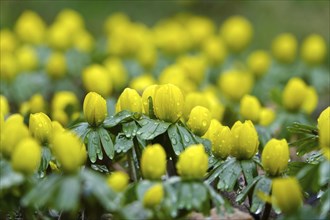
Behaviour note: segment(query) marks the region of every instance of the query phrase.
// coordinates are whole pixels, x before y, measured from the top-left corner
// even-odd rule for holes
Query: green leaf
[[[0,195],[2,194],[4,190],[8,189],[11,187],[19,185],[24,182],[24,177],[22,174],[14,172],[11,167],[11,165],[4,160],[2,158],[0,161]]]
[[[264,177],[262,176],[258,176],[256,177],[255,177],[251,183],[243,189],[244,190],[240,193],[239,194],[236,198],[236,202],[240,203],[244,202],[244,201],[248,195],[248,194],[254,187],[257,182],[262,178]]]
[[[43,147],[42,150],[41,162],[39,167],[39,171],[45,171],[47,168],[51,159],[52,155],[50,149],[47,147]]]
[[[253,160],[242,160],[241,162],[240,160],[241,169],[242,167],[243,174],[248,186],[251,182],[252,183],[254,177],[258,175],[257,174],[256,166]]]
[[[71,211],[77,208],[79,200],[81,188],[80,183],[78,176],[65,176],[61,181],[61,183],[57,192],[56,198],[54,198],[56,204],[55,207],[56,208],[60,210],[71,210]]]
[[[125,134],[124,133],[120,133],[116,136],[114,148],[117,153],[121,153],[122,152],[124,153],[131,149],[134,145],[133,140],[131,138],[127,138]]]
[[[208,192],[214,205],[216,208],[217,213],[219,214],[223,213],[223,212],[222,208],[224,207],[226,212],[232,212],[232,208],[228,202],[217,192],[213,189],[213,187],[208,184],[204,183],[204,184],[208,190]]]
[[[192,182],[191,185],[191,190],[193,195],[192,201],[191,199],[192,207],[193,207],[197,210],[203,210],[203,205],[206,201],[208,198],[208,193],[207,189],[203,183],[197,182]]]
[[[259,192],[260,191],[268,195],[270,194],[271,188],[271,183],[272,183],[270,179],[266,177],[262,177],[255,185],[252,197],[252,204],[250,208],[250,211],[256,214],[260,214],[265,204],[265,201],[261,200],[262,199],[258,196]]]
[[[322,195],[320,199],[320,204],[321,208],[320,212],[321,216],[327,217],[325,216],[329,213],[330,209],[330,190],[328,187],[325,192]]]
[[[225,164],[225,161],[219,161],[213,168],[208,175],[207,179],[204,182],[208,184],[210,184],[218,177],[220,173],[223,169]]]
[[[286,174],[290,176],[296,176],[299,171],[306,165],[308,164],[306,162],[294,161],[293,161],[288,163],[288,168]]]
[[[181,141],[183,144],[184,148],[185,148],[191,145],[196,144],[192,135],[186,128],[178,124],[177,123],[177,128],[181,137]]]
[[[271,139],[271,135],[269,131],[264,127],[256,125],[256,129],[259,137],[260,143],[259,149],[263,149],[267,142]]]
[[[326,160],[324,161],[320,164],[319,172],[320,174],[319,185],[322,186],[323,186],[330,182],[330,161]]]
[[[153,101],[151,96],[148,97],[149,111],[149,117],[155,119],[156,117],[154,111],[153,105]]]
[[[137,132],[138,128],[138,127],[135,122],[136,121],[130,121],[132,122],[127,122],[122,124],[122,129],[123,133],[127,136],[126,137],[130,138],[135,136]]]
[[[134,115],[134,113],[126,110],[124,110],[118,113],[114,116],[107,117],[103,123],[103,126],[106,128],[110,128],[115,126],[121,123],[122,122],[129,121],[129,119],[132,119]]]
[[[157,120],[153,120],[148,118],[143,118],[137,122],[141,125],[141,127],[138,131],[137,134],[142,138],[146,140],[151,140],[158,136],[159,135],[165,133],[168,128],[171,124],[169,123]]]
[[[92,130],[87,134],[88,142],[87,146],[88,150],[88,154],[90,159],[92,163],[95,163],[98,156],[99,159],[100,157],[103,158],[102,150],[101,149],[99,136],[97,132],[97,131]]]
[[[217,188],[221,190],[230,191],[232,191],[237,181],[237,180],[241,173],[242,169],[240,165],[239,161],[233,160],[233,162],[229,161],[219,174],[219,181],[217,185]]]
[[[70,128],[73,132],[77,134],[79,138],[81,138],[83,141],[90,130],[89,125],[87,122],[81,122],[83,123],[79,123]]]
[[[315,164],[309,164],[305,166],[298,172],[297,177],[302,188],[306,191],[313,190],[311,191],[316,192],[320,189],[319,182],[319,164],[313,165]]]
[[[178,208],[181,209],[186,209],[191,210],[192,208],[192,202],[193,196],[190,184],[190,182],[181,182],[178,189]]]
[[[136,191],[137,197],[141,202],[143,199],[146,191],[156,183],[151,182],[153,181],[143,180],[145,181],[141,181],[137,184]]]
[[[98,129],[99,138],[100,138],[103,148],[107,156],[111,159],[113,159],[115,151],[114,145],[109,134],[104,128],[99,128],[101,129]]]
[[[181,137],[179,133],[178,134],[177,126],[176,124],[172,124],[167,131],[169,139],[170,139],[173,149],[176,155],[179,155],[184,149],[181,139]]]
[[[196,144],[202,144],[204,147],[206,152],[209,156],[212,155],[211,152],[211,141],[207,139],[203,138],[200,137],[193,134],[192,135],[192,136]]]
[[[151,219],[153,215],[150,209],[145,209],[141,203],[142,202],[134,202],[126,206],[121,210],[120,211],[122,218],[119,219]]]

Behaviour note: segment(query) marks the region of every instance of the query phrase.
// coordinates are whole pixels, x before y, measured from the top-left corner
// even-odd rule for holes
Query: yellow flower
[[[17,58],[12,54],[6,54],[6,56],[1,56],[0,69],[0,76],[1,80],[5,80],[9,81],[13,80],[16,76],[18,72],[18,67],[19,69]]]
[[[220,121],[222,120],[224,114],[225,108],[225,107],[220,101],[216,95],[212,92],[204,92],[204,96],[205,98],[208,102],[208,107],[206,107],[210,110],[212,117],[213,118],[214,118]]]
[[[179,156],[178,162],[177,162],[176,166],[178,173],[182,178],[187,180],[196,179],[201,179],[205,176],[208,166],[208,157],[206,153],[202,144],[198,144],[196,145],[192,145],[185,149]]]
[[[210,126],[208,130],[203,137],[208,139],[211,141],[212,147],[212,153],[217,157],[222,159],[226,159],[229,155],[231,151],[232,144],[232,140],[230,128],[226,126],[220,125],[222,124],[218,121],[212,118]]]
[[[239,160],[244,160],[252,158],[256,153],[258,150],[259,142],[258,138],[258,134],[253,124],[250,120],[246,120],[243,124],[239,121],[236,122],[231,129],[232,135],[233,144],[232,146],[231,155],[235,157]]]
[[[85,88],[88,92],[95,92],[103,96],[104,97],[110,96],[112,91],[113,86],[112,85],[112,80],[110,75],[108,71],[105,67],[102,66],[97,64],[92,64],[94,65],[89,66],[83,70],[82,78],[83,84]]]
[[[105,67],[108,71],[109,75],[110,75],[113,82],[113,86],[116,91],[120,91],[124,88],[128,81],[128,76],[125,67],[120,59],[115,57],[108,57],[103,63]]]
[[[141,97],[136,90],[128,88],[126,88],[121,94],[118,99],[116,106],[116,112],[119,112],[123,110],[128,110],[132,112],[142,113],[142,99]]]
[[[84,28],[84,22],[83,18],[78,12],[71,9],[65,8],[59,12],[56,18],[56,22],[58,22],[67,27],[71,30],[71,33],[74,33]]]
[[[323,62],[326,56],[327,52],[327,46],[325,41],[323,37],[319,35],[315,34],[310,34],[312,35],[307,36],[304,40],[301,47],[301,56],[303,60],[307,63],[311,65],[315,65],[319,64]]]
[[[185,70],[184,72],[187,76],[189,78],[194,82],[198,84],[200,84],[204,79],[206,71],[207,63],[205,57],[201,55],[197,55],[199,56],[183,56],[179,57],[177,62],[179,66],[180,66]]]
[[[259,121],[261,110],[261,105],[257,97],[249,95],[244,95],[240,102],[240,113],[243,118],[246,119],[253,121],[255,123]]]
[[[58,132],[54,133],[52,141],[52,150],[55,157],[59,162],[61,164],[61,168],[66,172],[68,173],[77,171],[78,168],[85,163],[87,156],[87,154],[85,146],[78,137],[74,134],[70,132],[64,131],[66,132]]]
[[[21,172],[28,175],[33,173],[38,169],[41,159],[41,148],[37,141],[32,138],[25,138],[20,141],[17,145],[17,146],[13,152],[11,160],[11,162],[13,169],[19,172]]]
[[[153,208],[160,204],[162,202],[164,195],[164,191],[163,187],[161,183],[157,184],[156,184],[149,188],[145,193],[143,199],[143,203],[144,207],[151,208]]]
[[[4,29],[0,30],[0,53],[2,54],[13,53],[16,48],[18,43],[16,38],[13,32],[8,29]],[[2,56],[1,60],[2,62],[2,58],[3,58]]]
[[[324,155],[329,161],[330,159],[330,107],[328,107],[324,110],[323,110],[318,119],[319,138],[319,143],[324,153]]]
[[[74,36],[73,41],[73,46],[78,50],[82,52],[88,53],[91,52],[94,46],[94,39],[92,35],[88,32],[87,31],[82,29],[82,30],[77,31]]]
[[[265,51],[261,50],[257,50],[250,54],[247,60],[247,64],[249,68],[249,69],[255,76],[260,77],[262,76],[268,71],[271,64],[271,58],[269,54]]]
[[[267,126],[271,124],[274,120],[276,116],[274,111],[272,109],[268,108],[262,108],[260,112],[260,115],[259,124],[263,126]]]
[[[188,119],[187,124],[188,128],[195,134],[199,136],[200,136],[204,135],[208,128],[209,128],[212,117],[210,111],[206,108],[201,106],[197,106],[192,109]]]
[[[301,107],[303,111],[309,114],[314,113],[312,112],[316,109],[318,102],[318,95],[314,87],[309,86],[309,87],[306,88],[306,96],[304,101]]]
[[[143,177],[147,179],[151,179],[153,180],[160,179],[166,172],[166,155],[165,151],[162,146],[158,144],[153,144],[155,145],[150,145],[145,148],[142,154],[141,161],[141,169]]]
[[[65,130],[61,124],[57,121],[53,121],[51,122],[52,124],[52,129],[53,133],[57,132],[61,132],[65,131]]]
[[[25,10],[20,16],[17,20],[15,26],[15,31],[17,35],[23,42],[28,43],[37,44],[42,43],[43,39],[44,40],[46,28],[46,24],[44,22],[38,14],[32,11],[28,10]]]
[[[131,80],[130,85],[129,83],[130,88],[134,89],[141,94],[147,87],[152,85],[156,83],[156,82],[152,75],[150,74],[143,74]]]
[[[158,85],[151,85],[147,87],[144,91],[142,95],[142,99],[143,109],[146,114],[149,115],[149,97],[151,97],[153,102],[154,102],[155,98],[155,93],[158,87]]]
[[[46,103],[42,95],[38,93],[38,94],[33,95],[28,102],[29,106],[29,109],[30,113],[46,112]]]
[[[252,38],[253,34],[253,28],[250,22],[245,18],[241,16],[232,16],[225,20],[221,27],[220,32],[222,37],[229,48],[231,50],[235,52],[239,52],[245,49],[250,42]]]
[[[272,176],[277,176],[284,172],[287,167],[289,159],[289,147],[287,141],[284,139],[279,140],[273,138],[273,139],[269,140],[265,146],[262,153],[262,161],[263,167],[266,172]]]
[[[55,52],[51,54],[47,61],[46,66],[46,70],[48,74],[51,78],[58,79],[64,77],[67,71],[67,66],[65,57],[63,53],[57,52]]]
[[[140,65],[146,69],[151,69],[155,66],[157,59],[157,50],[154,45],[149,44],[145,44],[147,45],[143,45],[137,54],[137,60],[139,61]]]
[[[209,99],[207,99],[203,93],[197,92],[190,92],[192,93],[188,93],[185,97],[184,108],[183,112],[183,116],[185,120],[188,120],[190,113],[193,108],[197,106],[200,106],[208,108],[209,106]]]
[[[29,137],[29,129],[23,123],[23,118],[21,122],[19,119],[18,121],[19,117],[11,116],[11,120],[9,117],[5,122],[3,128],[1,128],[0,152],[6,156],[9,157],[12,153],[19,142],[23,139]]]
[[[90,125],[93,126],[98,126],[103,123],[104,120],[107,115],[107,106],[106,101],[103,97],[98,94],[94,92],[89,92],[85,97],[83,105],[83,110],[85,118]]]
[[[297,180],[293,177],[290,177],[286,178],[281,178],[273,179],[272,182],[272,201],[273,205],[279,208],[283,213],[288,214],[295,212],[302,204],[302,200],[303,198],[300,186]]]
[[[202,45],[202,50],[203,54],[207,57],[208,61],[213,65],[215,65],[222,64],[224,61],[227,55],[227,50],[225,44],[222,39],[214,36],[211,36],[204,41]]]
[[[29,129],[33,137],[34,137],[42,143],[44,143],[50,140],[52,133],[52,126],[50,118],[45,114],[41,112],[40,113],[30,114],[29,123]]]
[[[249,93],[252,89],[253,85],[253,77],[248,73],[242,72],[235,70],[230,70],[232,71],[225,72],[220,75],[218,82],[218,84],[223,93],[229,98],[237,101],[241,99],[244,95]]]
[[[158,87],[155,93],[154,105],[154,109],[156,117],[162,120],[173,123],[177,121],[182,115],[184,104],[184,100],[183,95],[180,89],[176,86],[172,84],[166,84]]]
[[[56,92],[53,98],[51,103],[52,113],[52,119],[57,120],[63,124],[63,119],[67,119],[64,121],[68,121],[68,116],[65,111],[69,109],[71,114],[79,109],[79,103],[78,99],[74,93],[70,91],[59,91],[61,92]]]
[[[59,22],[54,22],[49,28],[47,32],[47,41],[50,47],[59,50],[65,50],[69,48],[72,44],[72,40],[73,36],[71,31],[68,26],[66,26],[62,24]]]
[[[17,63],[20,71],[31,71],[36,69],[38,65],[38,57],[36,52],[31,46],[27,45],[20,47],[16,52]]]
[[[285,87],[283,91],[282,97],[282,101],[285,108],[290,111],[299,110],[303,104],[306,98],[307,92],[307,86],[303,80],[299,78],[295,77],[289,80]]]
[[[4,116],[8,115],[10,111],[10,107],[6,97],[4,95],[0,95],[0,110],[3,115]]]
[[[112,189],[117,192],[120,192],[124,191],[127,186],[129,182],[129,177],[127,174],[127,173],[120,171],[114,171],[107,179],[107,183],[110,187]]]
[[[295,60],[296,56],[297,48],[297,43],[298,45],[296,38],[293,34],[287,33],[283,33],[285,34],[281,34],[274,39],[272,43],[272,53],[275,58],[279,61],[285,63],[291,63]]]

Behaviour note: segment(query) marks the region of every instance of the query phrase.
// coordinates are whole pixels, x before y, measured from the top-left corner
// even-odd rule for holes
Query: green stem
[[[265,209],[261,218],[261,220],[267,220],[269,217],[272,207],[272,205],[271,204],[267,202],[265,206]]]
[[[131,179],[135,182],[137,182],[137,175],[134,159],[133,149],[134,148],[130,149],[127,155],[128,155],[128,162],[130,171]]]

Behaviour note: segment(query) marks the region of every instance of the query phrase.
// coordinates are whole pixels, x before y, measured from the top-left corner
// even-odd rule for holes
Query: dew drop
[[[184,140],[187,142],[191,141],[190,140],[188,136],[186,135],[184,135]]]
[[[176,146],[177,142],[175,138],[171,138],[171,141],[174,146],[175,144]]]

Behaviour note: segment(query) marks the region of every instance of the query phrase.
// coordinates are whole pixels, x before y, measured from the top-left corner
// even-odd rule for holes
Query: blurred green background
[[[293,32],[300,40],[305,36],[311,33],[317,33],[323,35],[329,43],[330,26],[329,21],[330,1],[326,0],[321,1],[317,0],[300,0],[284,1],[280,0],[266,1],[259,0],[239,1],[227,1],[195,0],[191,1],[179,0],[176,1],[172,0],[147,0],[89,1],[81,1],[77,0],[65,1],[64,0],[52,1],[37,0],[33,1],[15,1],[1,0],[0,28],[12,28],[17,18],[24,10],[29,9],[33,10],[40,14],[49,25],[52,22],[58,12],[62,9],[67,7],[79,11],[85,19],[87,29],[93,32],[96,36],[102,33],[103,23],[106,17],[115,12],[124,12],[130,16],[133,21],[139,21],[151,26],[161,19],[175,14],[179,12],[190,12],[201,15],[205,15],[212,18],[219,26],[223,20],[231,15],[239,14],[245,16],[253,23],[255,30],[254,42],[257,42],[257,47],[264,48],[268,48],[273,37],[278,34],[284,32]]]

